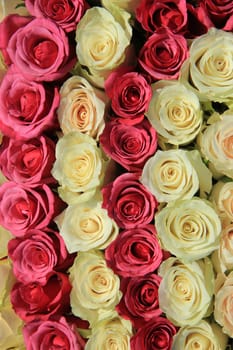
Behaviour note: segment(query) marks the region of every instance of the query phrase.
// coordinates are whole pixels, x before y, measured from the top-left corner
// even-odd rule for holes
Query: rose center
[[[48,40],[44,40],[36,45],[33,49],[33,52],[36,64],[43,68],[47,68],[51,66],[55,61],[57,57],[58,53],[58,49],[57,45],[53,42]]]

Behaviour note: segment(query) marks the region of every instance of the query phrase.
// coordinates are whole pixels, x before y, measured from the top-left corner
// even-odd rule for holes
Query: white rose
[[[214,204],[221,219],[225,227],[229,223],[233,222],[233,182],[227,182],[225,183],[221,181],[218,181],[213,187],[211,192],[210,201]]]
[[[221,233],[219,246],[217,250],[213,252],[212,256],[212,260],[214,267],[217,272],[221,272],[223,273],[228,270],[232,270],[233,268],[233,224],[231,224],[223,228]]]

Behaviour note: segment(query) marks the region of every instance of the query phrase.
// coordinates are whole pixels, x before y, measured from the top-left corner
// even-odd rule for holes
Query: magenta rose
[[[45,136],[40,136],[37,138],[30,139],[25,141],[21,140],[14,140],[4,136],[0,149],[0,169],[6,178],[19,184],[23,184],[28,187],[32,187],[37,186],[43,183],[49,184],[55,183],[55,179],[52,177],[51,172],[52,167],[55,160],[55,143],[49,138]]]
[[[55,22],[60,26],[67,32],[75,30],[77,24],[80,20],[88,6],[84,0],[71,0],[73,1],[67,0],[25,0],[25,4],[29,12],[35,17],[42,17],[49,18]]]
[[[141,49],[139,53],[138,63],[141,68],[144,72],[148,74],[152,82],[162,79],[168,80],[177,79],[180,74],[180,70],[183,63],[188,57],[188,49],[186,40],[183,36],[179,34],[175,34],[170,31],[166,29],[160,29],[149,37]]]
[[[25,283],[37,282],[44,285],[46,284],[49,277],[54,274],[54,271],[65,270],[73,261],[73,256],[69,255],[65,246],[63,239],[60,234],[52,230],[47,231],[47,232],[39,230],[32,230],[24,237],[11,239],[8,244],[8,254],[13,263],[13,268],[14,274],[19,281]]]
[[[100,142],[104,152],[108,155],[118,163],[122,165],[126,170],[133,172],[141,172],[146,161],[150,157],[154,154],[157,148],[157,134],[155,130],[151,125],[148,120],[144,119],[140,124],[134,125],[126,125],[113,121],[106,123],[104,130],[100,137]]]
[[[126,173],[119,176],[112,182],[102,188],[103,202],[102,206],[108,211],[108,215],[116,222],[119,227],[124,228],[133,228],[150,223],[153,219],[158,204],[154,196],[139,182],[138,177],[134,174]]]
[[[143,276],[156,270],[160,265],[163,259],[163,255],[156,233],[154,225],[147,225],[140,227],[121,231],[117,238],[105,249],[105,258],[108,266],[117,274],[123,277],[128,277]]]
[[[193,6],[192,4],[188,3],[187,2],[188,18],[186,30],[184,34],[186,38],[194,38],[204,34],[208,31],[209,28],[213,27],[213,24],[208,16],[208,14],[204,7],[198,6]]]
[[[76,60],[69,43],[68,38],[62,28],[51,20],[43,18],[35,18],[26,25],[18,29],[11,37],[8,43],[7,51],[11,59],[17,70],[23,74],[28,80],[43,81],[53,81],[62,78],[71,70],[74,65]]]
[[[60,99],[58,88],[53,86],[48,86],[43,83],[25,79],[20,73],[14,72],[14,69],[9,69],[5,75],[0,86],[0,128],[3,133],[8,136],[17,139],[26,139],[36,137],[43,133],[45,131],[54,129],[58,127],[56,114],[56,110],[59,105]]]
[[[147,349],[154,350],[171,350],[172,348],[173,337],[176,333],[176,329],[174,325],[167,319],[163,317],[157,317],[148,322],[138,329],[136,333],[131,339],[131,350],[149,350]]]
[[[40,230],[47,227],[52,219],[59,214],[64,207],[63,202],[52,191],[46,184],[41,185],[34,189],[29,189],[13,182],[6,182],[0,186],[0,224],[14,235],[18,237],[23,237],[29,230],[34,229]]]
[[[146,31],[152,33],[156,31],[161,28],[166,28],[170,29],[174,33],[182,32],[186,26],[187,20],[187,13],[186,0],[165,0],[161,1],[147,0],[142,0],[136,10],[136,17],[139,22]]]
[[[231,31],[233,30],[233,4],[231,0],[200,0],[200,6],[206,10],[215,27],[219,28],[224,30]]]
[[[79,334],[76,327],[73,323],[68,323],[64,317],[59,317],[59,318],[48,320],[47,321],[39,320],[33,321],[26,324],[23,329],[23,334],[27,350],[46,350],[50,349],[63,350],[84,350],[85,342]]]
[[[120,301],[116,308],[119,314],[124,318],[131,320],[135,328],[143,327],[146,322],[161,315],[163,312],[159,309],[158,288],[162,278],[157,275],[153,273],[148,275],[139,277],[121,279],[121,289],[123,296]]]
[[[50,316],[55,315],[61,315],[64,313],[69,312],[70,306],[70,302],[69,295],[70,297],[71,285],[68,276],[62,273],[56,273],[49,277],[45,285],[42,285],[37,282],[33,282],[25,284],[18,282],[13,286],[11,293],[11,301],[13,308],[18,316],[25,322],[29,322],[35,320],[48,320]]]

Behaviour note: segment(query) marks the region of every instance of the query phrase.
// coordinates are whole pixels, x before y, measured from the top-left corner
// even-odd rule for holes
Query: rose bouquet
[[[102,1],[74,0],[1,1],[0,46],[0,126],[1,134],[0,157],[0,244],[0,349],[125,350],[225,350],[232,348],[233,328],[232,306],[233,302],[233,127],[233,4],[228,0],[126,0]]]

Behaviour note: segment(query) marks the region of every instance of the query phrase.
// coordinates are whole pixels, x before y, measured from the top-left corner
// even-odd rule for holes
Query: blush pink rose
[[[26,25],[18,29],[11,37],[8,44],[7,51],[16,69],[28,79],[38,81],[53,81],[63,78],[72,68],[75,64],[76,60],[67,36],[61,27],[51,20],[43,18],[35,18]]]
[[[233,29],[233,5],[232,1],[228,0],[200,0],[199,4],[200,4],[201,7],[205,9],[208,15],[212,21],[214,26],[217,28],[228,31],[232,31]]]
[[[117,238],[105,249],[105,258],[108,266],[117,274],[123,277],[127,277],[144,276],[156,270],[160,265],[163,259],[163,255],[156,233],[154,225],[147,225],[140,227],[121,231]]]
[[[115,180],[102,188],[103,202],[102,207],[108,211],[108,216],[115,221],[120,228],[133,228],[150,223],[153,219],[158,204],[154,196],[139,182],[138,178],[135,174],[125,173],[116,178]]]
[[[100,137],[100,142],[104,152],[108,155],[118,163],[122,165],[126,170],[133,172],[141,172],[146,161],[150,157],[154,154],[157,148],[157,134],[155,130],[146,118],[142,122],[136,125],[127,125],[119,123],[116,121],[111,121],[106,124],[103,132]]]

